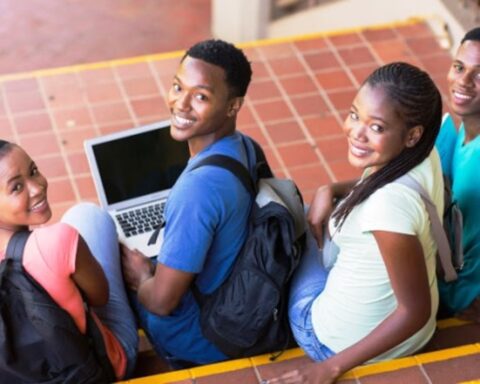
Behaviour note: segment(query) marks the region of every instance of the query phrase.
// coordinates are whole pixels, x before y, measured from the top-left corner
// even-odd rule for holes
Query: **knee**
[[[110,226],[114,228],[116,227],[112,219],[108,213],[95,204],[90,202],[83,202],[75,205],[66,211],[62,218],[62,221],[73,224],[81,223],[83,222],[93,226]]]

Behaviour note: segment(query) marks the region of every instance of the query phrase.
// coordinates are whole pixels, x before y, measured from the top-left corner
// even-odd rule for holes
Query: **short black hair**
[[[467,32],[461,41],[460,45],[461,44],[462,44],[466,41],[476,41],[480,42],[480,27],[476,27]]]
[[[241,97],[245,96],[248,87],[251,80],[252,72],[251,66],[243,51],[232,44],[222,40],[216,39],[209,39],[197,43],[188,49],[184,55],[181,61],[187,56],[204,61],[222,68],[225,71],[227,83],[232,92],[232,96],[237,97]]]
[[[10,150],[14,144],[10,142],[3,140],[0,139],[0,158]]]

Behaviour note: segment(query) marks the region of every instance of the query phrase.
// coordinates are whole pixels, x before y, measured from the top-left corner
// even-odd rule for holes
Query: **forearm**
[[[185,272],[168,267],[162,264],[156,264],[149,278],[143,281],[138,290],[138,298],[140,302],[145,308],[154,313],[161,316],[166,316],[171,314],[179,305],[183,297],[189,289],[195,276],[194,274]]]
[[[140,285],[137,293],[139,302],[149,311],[158,315],[163,316],[168,315],[171,311],[164,307],[164,303],[158,299],[159,294],[155,292],[155,287],[153,273],[152,276],[142,282],[142,284]]]
[[[155,265],[151,262],[151,267],[148,275],[144,275],[144,277],[138,288],[137,294],[139,302],[149,311],[158,315],[162,316],[169,315],[172,310],[166,303],[163,296],[155,286]]]
[[[331,370],[337,372],[339,376],[356,366],[360,365],[400,344],[421,329],[425,323],[424,316],[412,316],[408,310],[404,308],[398,308],[369,334],[358,342],[324,362],[329,365]]]
[[[352,189],[358,181],[358,179],[354,179],[356,180],[342,181],[344,182],[338,182],[330,184],[330,186],[332,194],[332,198],[335,199],[341,199],[348,195]]]

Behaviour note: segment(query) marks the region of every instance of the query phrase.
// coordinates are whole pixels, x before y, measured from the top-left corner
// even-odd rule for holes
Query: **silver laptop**
[[[163,224],[163,207],[170,191],[180,174],[187,164],[189,157],[188,146],[186,142],[177,142],[170,137],[170,120],[160,122],[90,139],[83,143],[101,207],[110,213],[116,224],[120,242],[132,249],[137,249],[147,256],[152,257],[157,255],[161,246],[162,236],[156,241],[149,245],[149,241],[155,229]]]

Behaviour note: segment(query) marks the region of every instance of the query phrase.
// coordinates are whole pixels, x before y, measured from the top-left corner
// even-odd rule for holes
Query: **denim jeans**
[[[336,354],[319,341],[315,334],[312,323],[311,309],[314,301],[322,292],[325,286],[328,275],[328,271],[321,263],[321,255],[315,240],[309,230],[307,230],[306,248],[299,265],[293,277],[290,290],[289,303],[289,318],[292,331],[295,338],[298,344],[305,352],[310,357],[316,361],[323,361]]]
[[[133,372],[136,362],[138,346],[138,334],[136,322],[133,311],[130,307],[123,280],[118,239],[114,222],[108,214],[92,203],[81,203],[69,209],[63,216],[61,221],[68,224],[77,229],[92,253],[103,269],[109,284],[109,298],[107,304],[102,307],[92,307],[92,309],[103,323],[112,331],[121,344],[125,351],[127,359],[127,367],[125,377],[129,377]]]

